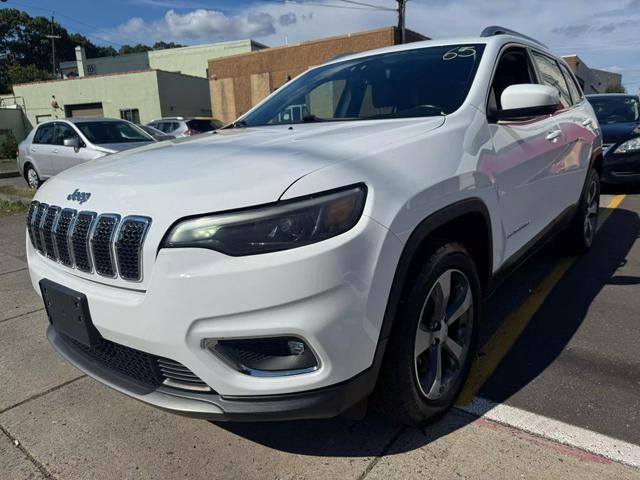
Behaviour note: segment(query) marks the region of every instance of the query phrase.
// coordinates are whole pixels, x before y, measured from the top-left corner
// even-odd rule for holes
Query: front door
[[[496,157],[494,176],[499,197],[505,243],[503,258],[507,259],[524,247],[553,222],[560,206],[554,204],[553,184],[551,180],[555,166],[562,157],[565,143],[562,131],[554,116],[546,115],[515,121],[502,121],[490,123],[489,127]],[[503,52],[497,65],[489,97],[488,114],[501,108],[500,95],[508,86],[517,84],[536,83],[536,75],[527,50],[520,47],[510,47]]]

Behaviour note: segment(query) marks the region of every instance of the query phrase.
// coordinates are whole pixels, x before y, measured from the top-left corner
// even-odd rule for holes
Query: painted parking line
[[[521,305],[516,307],[481,349],[483,355],[476,358],[473,363],[466,383],[455,405],[462,406],[469,405],[477,393],[492,374],[544,302],[549,294],[579,257],[564,257],[531,293]],[[618,207],[626,195],[617,195],[609,203],[600,216],[599,228],[605,222],[613,210]]]
[[[569,446],[579,449],[610,460],[628,465],[632,467],[640,468],[640,446],[636,445],[598,433],[508,405],[495,403],[489,400],[476,397],[469,405],[457,408],[473,415],[502,424]]]

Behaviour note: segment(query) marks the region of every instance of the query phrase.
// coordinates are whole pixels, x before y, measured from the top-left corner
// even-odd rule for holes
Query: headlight
[[[284,202],[270,207],[249,209],[233,213],[203,216],[178,222],[168,233],[162,246],[172,248],[195,247],[212,249],[233,256],[243,256],[284,250],[298,247],[321,241],[343,233],[354,227],[362,215],[367,189],[362,185],[335,192],[315,195],[309,198]]]
[[[640,150],[640,137],[637,137],[627,141],[619,146],[614,153],[617,154],[624,153],[628,153]]]

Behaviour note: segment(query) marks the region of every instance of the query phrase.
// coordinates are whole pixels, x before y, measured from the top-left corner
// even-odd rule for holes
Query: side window
[[[167,125],[169,125],[169,126],[167,131],[170,132],[175,130],[179,128],[180,126],[181,125],[177,122],[173,122]]]
[[[532,53],[533,58],[541,78],[540,79],[543,84],[556,88],[559,92],[561,102],[564,108],[568,108],[572,103],[567,83],[556,61],[544,55],[533,52]]]
[[[574,104],[579,103],[582,99],[582,94],[578,86],[573,77],[567,68],[563,65],[561,65],[561,69],[569,88],[570,93]]]
[[[35,134],[33,142],[35,144],[52,144],[54,135],[54,126],[53,122],[48,124],[45,124],[39,127]]]
[[[502,55],[498,62],[489,94],[488,109],[489,113],[501,109],[501,96],[504,90],[511,85],[535,83],[532,67],[526,50],[518,47],[514,47],[506,50]]]
[[[54,135],[53,144],[62,146],[64,144],[64,140],[66,139],[78,137],[78,136],[74,129],[70,126],[64,123],[55,123],[55,131]]]

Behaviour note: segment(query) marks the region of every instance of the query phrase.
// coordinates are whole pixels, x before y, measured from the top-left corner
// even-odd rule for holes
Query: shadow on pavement
[[[622,275],[616,276],[615,272],[623,264],[640,231],[640,222],[636,213],[622,209],[615,209],[601,229],[591,253],[577,261],[556,287],[520,338],[526,337],[526,346],[517,341],[507,358],[510,363],[502,362],[499,376],[493,375],[493,400],[504,401],[531,382],[559,356],[582,323],[591,303],[605,285],[640,285],[640,277]],[[362,457],[384,454],[393,444],[392,453],[417,449],[470,423],[475,418],[454,410],[421,432],[417,429],[404,429],[371,412],[361,422],[340,417],[335,419],[268,423],[215,423],[218,427],[267,447],[296,454],[331,457],[336,456]],[[518,275],[542,276],[558,257],[557,249],[552,243],[522,267]],[[517,278],[505,283],[492,298],[492,303],[505,304],[513,303],[513,289],[523,288]],[[485,324],[500,324],[507,316],[503,308],[497,308],[497,318],[485,319]],[[394,442],[402,431],[411,433],[409,442]]]

